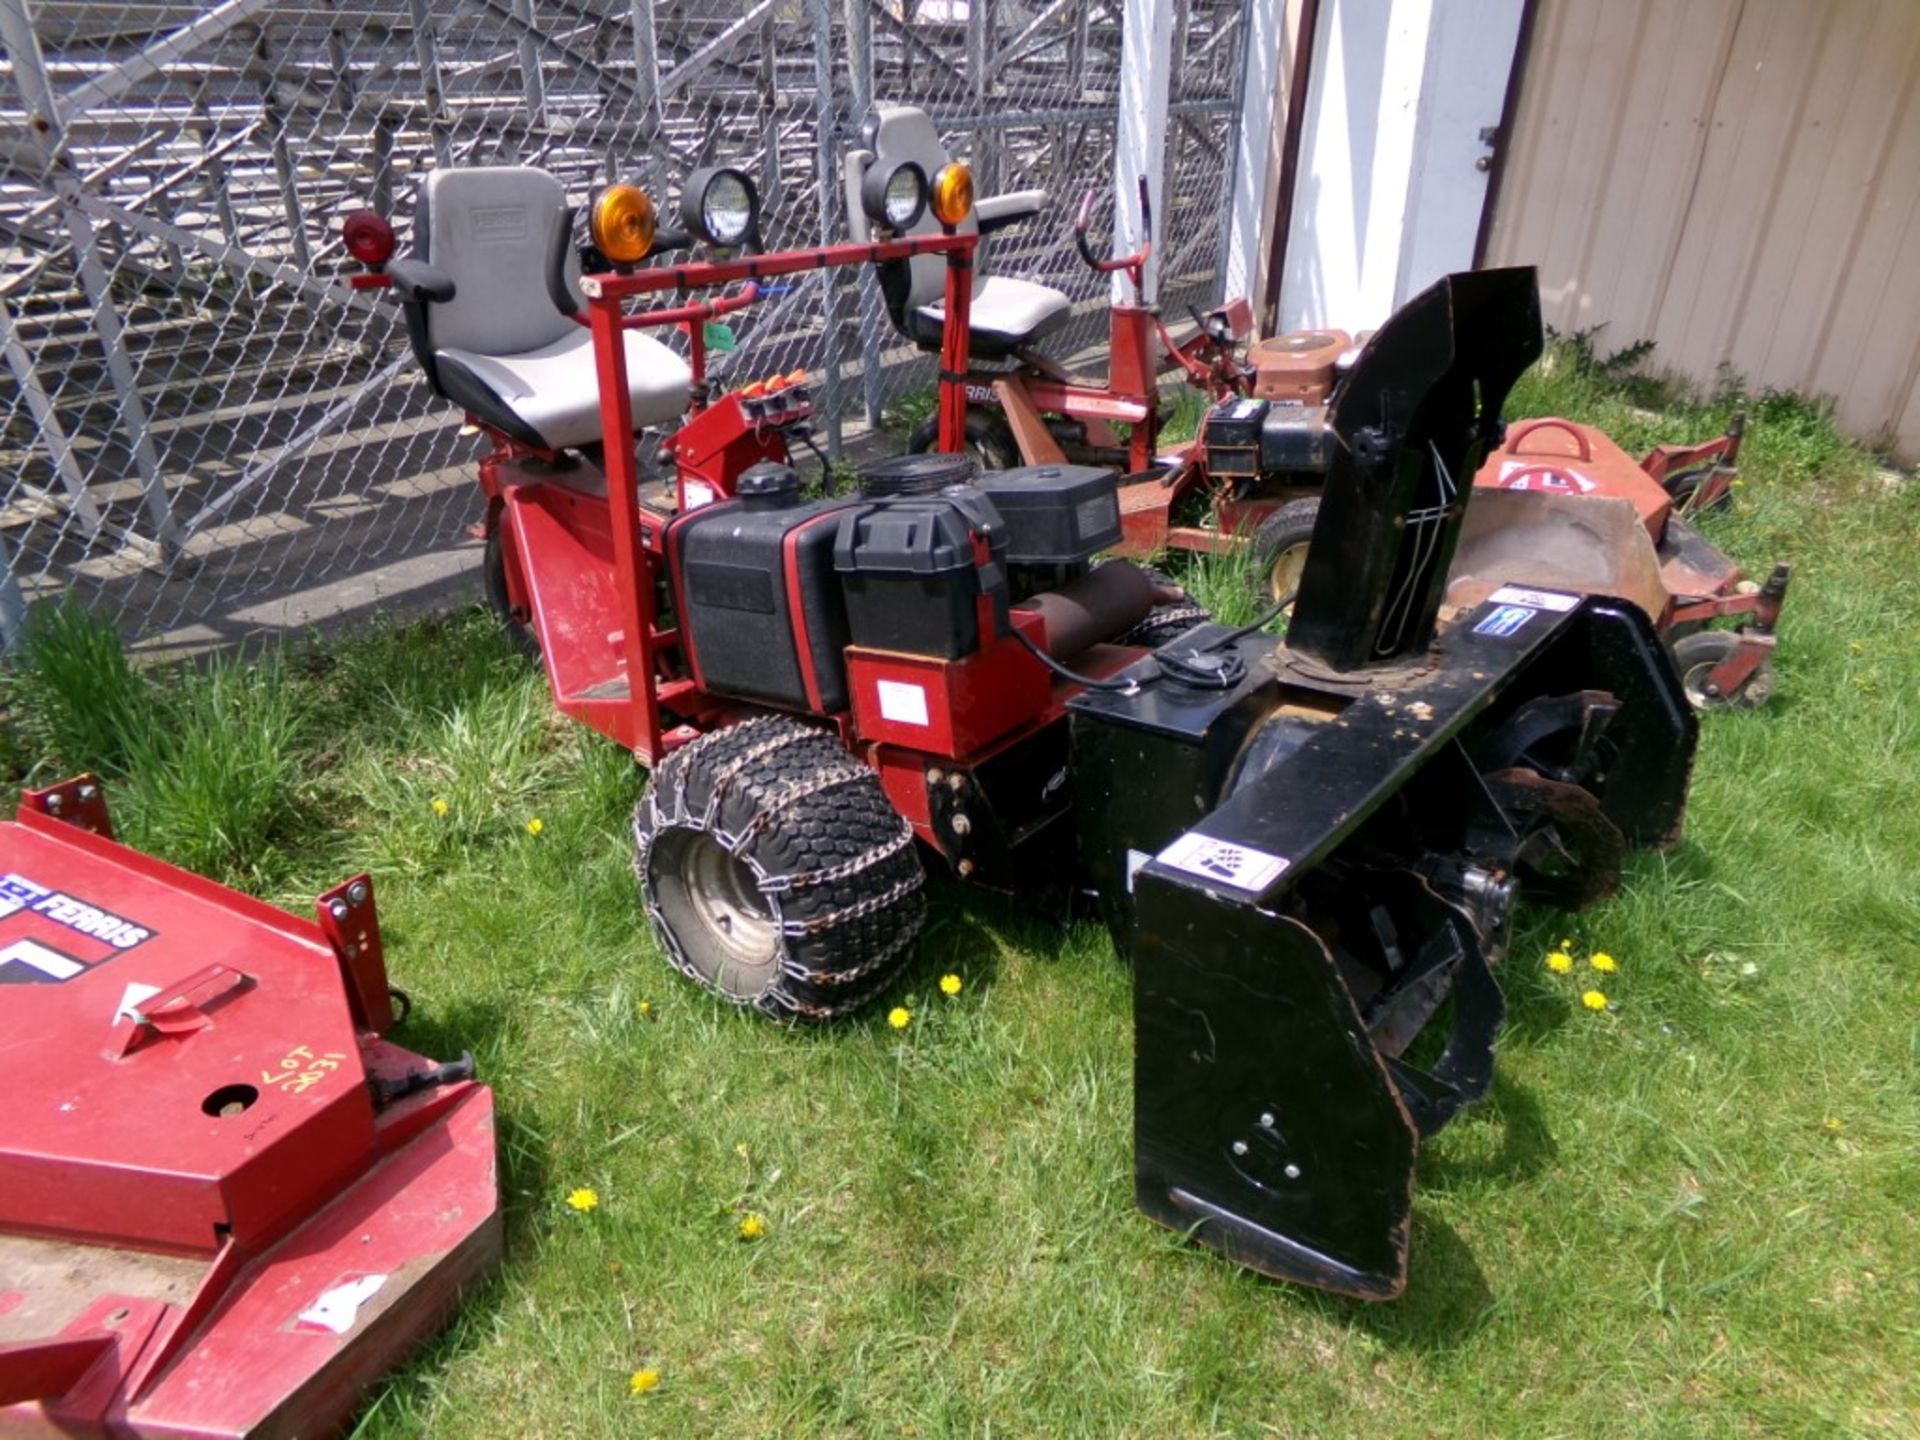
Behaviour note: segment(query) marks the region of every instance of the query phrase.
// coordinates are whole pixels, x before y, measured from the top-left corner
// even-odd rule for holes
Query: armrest
[[[393,288],[405,301],[413,303],[446,302],[454,298],[456,291],[455,282],[450,276],[421,261],[409,259],[397,259],[389,262],[385,268]]]
[[[1043,208],[1048,198],[1045,190],[1034,189],[1006,193],[981,200],[976,203],[976,216],[980,232],[984,235],[1031,217]]]

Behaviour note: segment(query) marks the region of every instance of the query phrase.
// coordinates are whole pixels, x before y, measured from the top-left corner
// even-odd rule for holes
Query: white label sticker
[[[703,481],[688,479],[682,481],[683,507],[688,511],[713,503],[716,497],[712,486]]]
[[[1523,605],[1563,613],[1576,607],[1580,602],[1577,596],[1519,586],[1504,585],[1489,597],[1492,602]]]
[[[337,1335],[343,1335],[352,1328],[362,1305],[382,1288],[388,1276],[375,1274],[355,1277],[334,1286],[317,1297],[314,1302],[296,1316],[299,1322],[326,1329]]]
[[[0,950],[0,971],[10,964],[19,964],[37,971],[49,980],[64,981],[78,974],[87,967],[61,953],[30,939],[20,939]],[[0,981],[4,981],[5,976],[0,973]]]
[[[882,718],[893,722],[927,728],[930,724],[926,690],[921,685],[884,679],[877,681],[878,698]]]
[[[1154,857],[1161,863],[1182,871],[1252,892],[1263,890],[1286,871],[1290,863],[1287,859],[1246,846],[1188,831]]]

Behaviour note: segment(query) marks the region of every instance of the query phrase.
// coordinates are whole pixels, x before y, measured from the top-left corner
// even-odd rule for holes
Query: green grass
[[[1920,485],[1887,485],[1806,406],[1776,398],[1755,403],[1738,509],[1711,531],[1753,570],[1780,556],[1796,562],[1771,709],[1707,720],[1686,840],[1669,854],[1636,858],[1621,896],[1582,917],[1527,912],[1503,977],[1513,1011],[1495,1091],[1422,1154],[1408,1297],[1373,1308],[1258,1280],[1137,1217],[1130,1198],[1130,978],[1096,927],[1057,932],[1010,902],[941,885],[922,952],[899,992],[914,1021],[897,1033],[877,1015],[821,1033],[780,1030],[707,1000],[669,971],[641,924],[629,876],[626,814],[643,781],[619,751],[550,716],[544,687],[477,611],[299,653],[250,672],[136,680],[136,710],[159,694],[189,770],[164,781],[62,706],[57,666],[15,679],[8,696],[17,750],[49,757],[38,774],[116,754],[115,811],[131,835],[185,859],[206,834],[266,837],[213,867],[292,909],[362,863],[378,877],[393,975],[419,1002],[401,1040],[442,1055],[471,1046],[499,1097],[509,1253],[503,1273],[422,1356],[376,1394],[363,1435],[1910,1436],[1920,1430],[1920,621]],[[1721,414],[1684,405],[1635,411],[1616,387],[1562,368],[1529,378],[1511,414],[1557,411],[1603,422],[1629,447],[1712,434]],[[1540,960],[1561,939],[1619,957],[1618,974],[1550,975]],[[216,753],[253,761],[263,788],[215,783]],[[1589,1014],[1577,997],[1598,982],[1615,1008]],[[650,1395],[627,1393],[642,1366],[663,1377]],[[600,1195],[588,1215],[564,1204],[580,1185]],[[743,1213],[766,1217],[763,1239],[738,1238]]]

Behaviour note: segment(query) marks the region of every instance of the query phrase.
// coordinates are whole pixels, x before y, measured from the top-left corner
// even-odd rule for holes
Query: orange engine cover
[[[1296,331],[1255,342],[1248,355],[1255,371],[1254,397],[1259,398],[1312,404],[1323,403],[1333,384],[1335,362],[1352,344],[1351,338],[1341,330]]]

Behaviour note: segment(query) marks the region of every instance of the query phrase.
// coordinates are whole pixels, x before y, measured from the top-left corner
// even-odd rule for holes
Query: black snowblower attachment
[[[1495,976],[1516,895],[1578,908],[1612,892],[1628,847],[1671,843],[1679,832],[1697,734],[1692,709],[1645,615],[1628,602],[1506,586],[1435,641],[1436,616],[1476,470],[1501,433],[1500,405],[1542,344],[1533,271],[1514,269],[1451,275],[1405,306],[1376,334],[1331,402],[1336,449],[1288,641],[1211,625],[1190,632],[1127,672],[1138,690],[1089,692],[1073,703],[1074,769],[1087,861],[1118,944],[1135,965],[1137,1200],[1149,1216],[1264,1274],[1371,1300],[1403,1291],[1417,1144],[1488,1090],[1505,1007]]]

